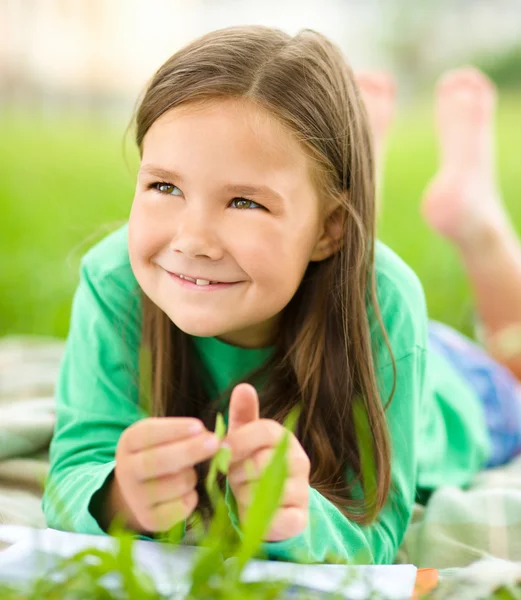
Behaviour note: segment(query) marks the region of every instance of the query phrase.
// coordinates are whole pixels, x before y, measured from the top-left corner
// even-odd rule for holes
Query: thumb
[[[251,384],[245,383],[241,383],[234,387],[231,395],[229,407],[229,423],[228,432],[232,432],[241,426],[259,419],[259,401],[257,391]]]

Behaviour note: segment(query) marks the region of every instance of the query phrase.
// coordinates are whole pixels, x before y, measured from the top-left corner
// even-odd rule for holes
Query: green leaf
[[[217,462],[215,457],[215,455],[210,464],[208,474],[205,483],[206,490],[211,501],[214,508],[218,498],[218,488],[216,483],[218,468]]]
[[[215,546],[210,548],[205,547],[202,551],[198,553],[198,558],[191,572],[192,583],[189,594],[195,597],[202,597],[209,592],[210,587],[210,579],[214,578],[217,574],[222,574],[224,567],[224,560],[219,548]]]
[[[201,515],[197,510],[189,517],[187,524],[187,530],[190,529],[190,534],[194,541],[193,542],[194,545],[199,545],[205,535],[205,528],[203,519]]]
[[[227,447],[223,447],[225,448],[220,448],[216,455],[215,460],[216,465],[218,470],[225,475],[228,473],[229,465],[231,458],[231,448]]]
[[[217,473],[220,472],[226,475],[228,470],[229,464],[231,457],[231,449],[225,447],[219,449],[212,459],[210,463],[208,474],[205,483],[206,489],[214,510],[222,495],[217,484]],[[216,418],[215,433],[219,440],[225,439],[226,431],[226,426],[222,414],[218,413]]]
[[[194,565],[191,572],[191,579],[192,583],[189,594],[189,598],[203,598],[208,596],[210,587],[210,579],[215,580],[216,577],[222,579],[225,573],[224,556],[231,551],[235,541],[232,537],[233,528],[230,523],[227,506],[222,496],[217,503],[207,536],[203,541],[194,561]],[[233,586],[234,582],[230,579],[227,584]]]
[[[224,419],[221,413],[218,413],[216,417],[215,434],[218,438],[220,440],[224,439],[224,438],[226,434],[226,428],[225,424]]]
[[[114,556],[115,562],[115,570],[120,573],[124,590],[127,592],[129,598],[139,598],[143,600],[151,600],[157,598],[157,592],[152,578],[138,569],[133,558],[133,551],[134,542],[132,533],[124,529],[121,521],[117,520],[113,526],[113,530],[116,531],[116,538],[118,542],[118,548]]]
[[[270,461],[256,487],[255,494],[252,502],[248,509],[242,524],[243,540],[238,556],[239,573],[246,564],[256,553],[266,534],[279,506],[288,472],[287,456],[290,432],[286,431],[276,448]]]
[[[159,534],[155,536],[158,542],[167,543],[173,545],[178,545],[181,541],[183,537],[185,529],[185,525],[184,521],[179,521],[169,530],[165,532]]]
[[[493,595],[491,600],[519,600],[521,597],[521,586],[509,584],[510,585],[505,585],[498,589],[494,591]]]
[[[69,598],[113,598],[109,592],[99,584],[99,580],[105,575],[115,570],[115,564],[114,557],[110,552],[96,549],[86,549],[72,556],[58,561],[53,571],[62,575],[62,579],[58,581],[53,581],[45,574],[34,581],[32,585],[30,598],[35,600],[42,598],[50,599]],[[96,558],[98,562],[93,566],[91,558]],[[91,559],[87,565],[86,559]]]
[[[219,500],[216,506],[215,511],[210,524],[207,535],[203,543],[204,547],[216,546],[221,548],[223,552],[227,552],[234,542],[236,537],[233,527],[230,520],[227,506],[223,495],[220,495]]]
[[[301,412],[301,408],[297,405],[292,408],[286,417],[284,421],[284,427],[293,433],[295,433],[297,423]]]

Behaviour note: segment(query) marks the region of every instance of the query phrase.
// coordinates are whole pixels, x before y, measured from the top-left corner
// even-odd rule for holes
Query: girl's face
[[[197,336],[216,336],[228,343],[246,347],[260,347],[272,343],[278,316],[296,292],[309,262],[325,258],[322,219],[318,196],[311,181],[309,160],[298,142],[275,120],[253,104],[232,100],[222,100],[211,104],[182,106],[170,110],[155,121],[144,138],[142,158],[129,225],[129,251],[132,268],[139,284],[147,295],[185,333]],[[198,280],[201,285],[181,279],[179,275]]]

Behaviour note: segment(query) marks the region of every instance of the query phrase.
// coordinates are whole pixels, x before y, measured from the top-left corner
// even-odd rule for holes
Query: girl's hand
[[[286,430],[282,425],[272,419],[259,419],[259,400],[255,388],[249,384],[239,384],[233,390],[230,401],[228,434],[225,441],[231,448],[231,460],[228,473],[228,480],[238,505],[239,519],[243,519],[248,506],[251,501],[251,483],[258,479],[270,460],[274,449]],[[288,454],[288,477],[281,500],[279,509],[275,515],[265,541],[279,541],[295,536],[304,530],[308,521],[308,506],[310,462],[306,453],[295,436],[291,432]]]
[[[135,530],[148,532],[167,531],[176,524],[191,515],[198,503],[198,495],[195,489],[197,482],[195,465],[212,457],[218,449],[220,443],[216,436],[206,430],[201,421],[194,418],[165,417],[142,419],[126,429],[121,436],[117,447],[115,474],[111,498],[119,510],[113,512],[122,512],[128,523]]]

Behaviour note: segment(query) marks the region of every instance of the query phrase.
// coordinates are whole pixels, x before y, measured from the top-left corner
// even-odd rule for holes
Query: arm
[[[303,534],[280,542],[265,543],[263,548],[270,559],[304,562],[326,562],[332,559],[362,563],[388,564],[394,561],[409,522],[416,492],[418,423],[425,369],[425,350],[419,348],[414,352],[396,361],[397,383],[394,397],[386,413],[390,431],[392,454],[392,486],[387,503],[373,523],[364,527],[347,519],[339,509],[317,491],[310,487],[309,522]],[[383,387],[387,392],[392,384],[392,368],[389,364],[379,372]]]
[[[94,514],[104,506],[105,494],[111,499],[111,478],[115,465],[115,452],[120,435],[128,426],[146,415],[138,404],[138,352],[140,329],[139,317],[140,309],[138,289],[128,264],[123,264],[109,270],[96,268],[94,262],[85,259],[82,263],[80,283],[74,298],[70,330],[56,391],[57,422],[50,448],[50,468],[43,499],[43,509],[49,527],[85,533],[102,534],[116,507],[110,507],[106,515]]]
[[[416,494],[421,436],[421,421],[425,412],[431,410],[434,399],[431,395],[427,378],[427,310],[423,290],[417,276],[389,248],[377,242],[375,260],[378,301],[381,313],[391,345],[396,365],[396,386],[393,398],[386,411],[391,447],[391,488],[387,502],[374,522],[366,526],[362,526],[346,518],[340,510],[314,489],[310,489],[309,519],[307,528],[298,536],[279,542],[265,544],[264,550],[270,558],[276,559],[311,562],[324,562],[332,559],[357,562],[389,563],[393,562],[410,520]],[[393,384],[392,361],[373,310],[369,306],[368,315],[375,352],[376,374],[383,404],[387,403]]]

